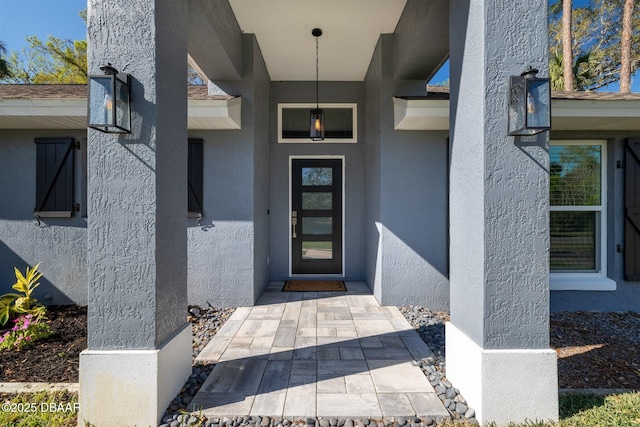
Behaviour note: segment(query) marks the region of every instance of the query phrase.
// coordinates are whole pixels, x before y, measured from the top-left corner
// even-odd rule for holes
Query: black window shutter
[[[625,280],[634,281],[640,281],[640,138],[629,138],[626,143],[625,158],[625,246],[624,250],[625,258]]]
[[[36,138],[36,201],[35,212],[67,212],[70,217],[73,211],[74,197],[73,199],[74,163],[73,138]]]
[[[189,138],[188,143],[188,212],[203,214],[203,140],[201,139]]]

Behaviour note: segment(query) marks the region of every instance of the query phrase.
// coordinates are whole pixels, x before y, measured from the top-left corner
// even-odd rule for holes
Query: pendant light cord
[[[319,107],[319,69],[318,60],[319,56],[318,45],[318,36],[315,37],[316,41],[316,109],[320,108]]]

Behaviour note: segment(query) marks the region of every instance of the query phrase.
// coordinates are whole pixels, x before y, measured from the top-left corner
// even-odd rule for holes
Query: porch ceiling
[[[241,30],[245,33],[254,33],[263,55],[272,81],[296,80],[306,81],[315,79],[315,41],[310,31],[317,27],[324,31],[319,40],[319,80],[336,81],[362,81],[367,71],[372,55],[380,34],[385,33],[393,33],[404,8],[407,0],[229,0]]]

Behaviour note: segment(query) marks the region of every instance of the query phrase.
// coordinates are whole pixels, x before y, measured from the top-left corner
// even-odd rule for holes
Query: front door
[[[342,274],[342,159],[292,159],[292,201],[291,214],[292,274]]]

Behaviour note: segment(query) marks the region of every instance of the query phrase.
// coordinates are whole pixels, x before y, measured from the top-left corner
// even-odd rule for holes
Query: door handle
[[[292,211],[291,223],[292,225],[292,238],[297,238],[296,230],[297,222],[297,211]]]

